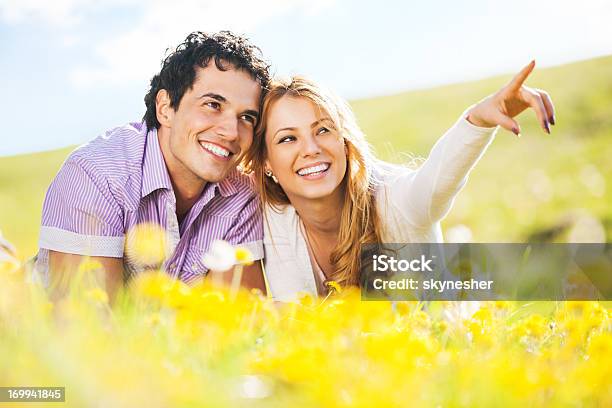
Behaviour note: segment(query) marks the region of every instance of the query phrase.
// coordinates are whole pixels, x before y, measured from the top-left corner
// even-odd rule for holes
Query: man
[[[132,276],[146,268],[131,253],[125,237],[135,226],[145,223],[158,224],[166,231],[170,248],[162,266],[170,275],[190,283],[208,272],[201,259],[215,238],[249,248],[256,259],[262,259],[262,221],[257,198],[247,177],[235,168],[252,143],[262,92],[269,80],[268,66],[261,57],[260,50],[243,38],[226,31],[210,35],[195,31],[165,59],[160,72],[152,78],[149,92],[145,97],[146,112],[142,123],[133,123],[109,131],[73,152],[66,161],[51,185],[44,200],[37,269],[54,284],[67,281],[64,277],[72,275],[84,256],[90,256],[104,267],[106,290],[112,295],[127,276]],[[245,271],[243,282],[246,286],[264,288],[259,262]]]

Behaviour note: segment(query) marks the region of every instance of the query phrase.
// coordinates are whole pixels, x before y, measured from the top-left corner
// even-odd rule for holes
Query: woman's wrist
[[[480,115],[479,116],[476,108],[478,107],[474,107],[471,109],[469,109],[465,117],[466,120],[473,125],[479,127],[488,128],[492,128],[497,126],[497,124],[488,122],[486,120],[482,119]]]

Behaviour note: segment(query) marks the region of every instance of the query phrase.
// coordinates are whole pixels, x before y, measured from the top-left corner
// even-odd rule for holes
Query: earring
[[[278,179],[273,174],[271,170],[266,170],[265,173],[266,176],[271,178],[274,182],[278,184]]]

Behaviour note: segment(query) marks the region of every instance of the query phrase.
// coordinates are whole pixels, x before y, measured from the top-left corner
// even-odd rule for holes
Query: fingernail
[[[553,114],[549,119],[550,124],[555,125],[555,118]]]
[[[521,136],[519,131],[515,126],[514,128],[513,126],[512,131],[515,135],[519,137]]]
[[[544,124],[545,124],[545,129],[548,134],[552,133],[550,131],[550,129],[549,124],[547,120]]]

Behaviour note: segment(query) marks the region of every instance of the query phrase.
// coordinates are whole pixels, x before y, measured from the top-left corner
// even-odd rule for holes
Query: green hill
[[[474,172],[444,224],[445,230],[461,224],[469,228],[475,241],[500,242],[535,240],[591,239],[600,230],[604,230],[608,241],[612,238],[612,99],[612,56],[546,69],[536,69],[527,85],[547,89],[556,104],[557,123],[551,136],[539,130],[532,112],[519,116],[523,136],[520,140],[508,132],[502,131]],[[352,102],[358,119],[379,156],[389,161],[406,162],[412,155],[426,157],[431,146],[468,106],[496,90],[511,78],[507,76]],[[6,237],[18,247],[22,258],[32,255],[36,249],[41,206],[46,188],[72,148],[49,152],[0,158],[0,228]]]

